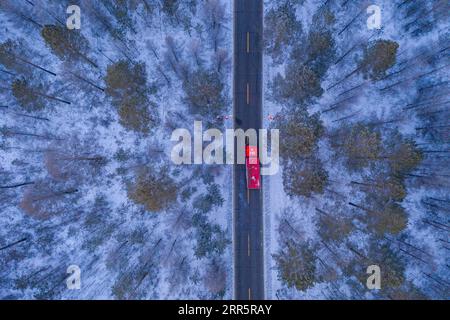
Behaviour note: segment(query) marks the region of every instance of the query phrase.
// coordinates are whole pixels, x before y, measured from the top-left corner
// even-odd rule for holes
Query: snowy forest
[[[266,212],[272,223],[267,229],[270,254],[268,259],[269,291],[273,299],[446,299],[450,298],[449,233],[449,142],[449,5],[448,1],[399,0],[391,1],[348,1],[275,0],[265,2],[265,112],[270,115],[267,125],[280,130],[281,175],[270,177],[265,196],[269,208]],[[376,264],[381,270],[381,290],[367,290],[367,268]],[[381,27],[369,31],[367,20],[372,16],[366,9],[371,5],[378,5],[381,15]]]
[[[170,162],[171,134],[177,128],[191,129],[195,120],[202,120],[205,126],[221,129],[233,128],[233,0],[0,0],[0,299],[233,299],[232,165],[200,165],[178,166]],[[263,103],[264,127],[280,130],[280,172],[263,178],[265,297],[269,299],[450,299],[450,246],[449,91],[450,3],[442,0],[264,0],[264,77]],[[368,266],[377,265],[381,271],[381,289],[370,290],[366,286]],[[81,7],[81,27],[71,30],[66,24],[71,4]],[[79,267],[82,290],[67,289],[68,267]],[[380,8],[380,28],[368,28],[368,7],[374,4]]]
[[[0,0],[0,299],[219,299],[231,297],[231,240],[228,211],[231,190],[222,187],[231,179],[231,166],[174,166],[170,160],[170,135],[175,128],[189,128],[197,118],[220,128],[229,125],[223,116],[231,113],[231,4],[221,0],[126,0],[72,1],[50,0]],[[67,7],[77,4],[81,10],[81,28],[72,30],[66,27]],[[67,290],[67,267],[77,265],[81,274],[81,290]]]

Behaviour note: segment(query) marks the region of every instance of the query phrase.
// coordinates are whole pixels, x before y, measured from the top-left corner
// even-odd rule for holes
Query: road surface
[[[235,128],[241,128],[245,130],[249,128],[260,129],[262,124],[261,112],[262,106],[262,41],[263,19],[263,0],[234,0],[234,106]],[[248,191],[246,187],[245,165],[234,165],[234,186],[233,190],[234,204],[234,265],[235,269],[234,298],[240,300],[257,300],[264,299],[263,225],[262,198],[261,190],[254,190]]]

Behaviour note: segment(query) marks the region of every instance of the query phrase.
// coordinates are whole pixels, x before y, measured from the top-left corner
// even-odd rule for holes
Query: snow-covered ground
[[[397,236],[387,236],[396,240],[387,242],[405,264],[405,278],[427,298],[448,299],[448,235],[444,232],[449,228],[442,213],[448,210],[448,147],[448,135],[441,131],[442,141],[430,140],[416,128],[428,125],[418,114],[428,111],[442,112],[442,117],[448,117],[448,49],[449,31],[448,4],[439,1],[414,3],[406,1],[375,1],[381,10],[381,30],[369,30],[366,24],[369,14],[365,10],[370,3],[362,1],[265,1],[266,25],[269,12],[286,4],[290,11],[294,11],[302,29],[301,43],[295,43],[283,49],[281,61],[275,61],[272,55],[266,52],[264,59],[264,103],[265,127],[274,126],[275,121],[269,120],[268,115],[278,115],[282,120],[292,105],[274,97],[273,82],[278,74],[284,75],[293,49],[297,46],[303,51],[307,50],[307,34],[324,31],[313,24],[313,17],[319,13],[323,17],[330,12],[334,18],[331,34],[335,43],[336,54],[320,81],[323,93],[305,104],[309,113],[319,112],[325,133],[317,144],[317,153],[328,176],[328,182],[323,193],[313,193],[310,197],[300,196],[289,197],[283,188],[283,164],[278,175],[265,178],[264,202],[266,235],[266,279],[267,297],[274,299],[301,299],[396,298],[395,294],[368,290],[364,282],[358,291],[348,289],[352,276],[338,264],[354,255],[347,247],[353,245],[365,252],[373,240],[372,235],[356,230],[347,237],[346,244],[328,248],[321,239],[317,224],[320,209],[336,216],[358,213],[347,203],[365,203],[366,193],[350,181],[366,181],[369,170],[350,172],[330,145],[335,139],[336,130],[360,122],[374,126],[386,140],[392,132],[398,131],[402,136],[414,140],[424,153],[424,158],[413,174],[427,175],[436,180],[436,186],[428,180],[420,181],[411,176],[405,180],[407,196],[400,202],[408,217],[407,227]],[[331,280],[323,280],[327,275],[317,278],[307,290],[300,290],[285,283],[274,257],[286,239],[285,223],[295,232],[294,238],[303,243],[312,243],[317,257],[323,260],[316,262],[317,270],[325,265],[330,266],[337,275]],[[396,64],[387,71],[388,77],[379,81],[365,80],[361,72],[354,71],[366,45],[378,39],[396,41],[399,46],[396,57]],[[429,208],[423,202],[430,198],[442,199],[442,211],[431,218]],[[424,96],[423,88],[444,82],[440,90]],[[428,102],[429,108],[404,108],[422,101]],[[432,226],[426,223],[428,219],[443,223]],[[447,121],[442,118],[436,121],[438,125],[448,125]],[[413,289],[404,284],[408,293],[413,297]],[[379,240],[380,246],[386,242],[387,238]],[[426,150],[438,150],[435,155]],[[286,138],[280,131],[280,139]],[[430,168],[430,164],[436,164],[436,168]],[[434,107],[435,102],[443,108]]]
[[[126,9],[114,7],[113,1],[65,1],[37,0],[30,4],[19,4],[9,0],[1,4],[0,19],[0,45],[9,39],[21,45],[14,54],[57,75],[52,75],[27,63],[25,76],[34,83],[40,83],[42,92],[69,101],[70,105],[49,98],[41,111],[25,112],[10,90],[11,83],[24,75],[2,64],[1,106],[0,126],[2,130],[0,156],[1,186],[10,186],[24,182],[35,183],[19,187],[0,190],[1,203],[0,232],[0,297],[22,299],[44,298],[59,299],[212,299],[232,298],[231,209],[231,166],[186,165],[178,166],[171,164],[170,153],[174,143],[170,141],[172,130],[179,127],[192,131],[194,119],[222,127],[232,127],[231,121],[219,122],[209,114],[194,113],[188,106],[181,76],[175,71],[201,69],[218,71],[225,103],[221,114],[232,114],[231,85],[232,12],[231,1],[181,1],[176,9],[151,1],[145,1]],[[124,128],[110,97],[104,92],[107,67],[119,61],[128,61],[133,64],[144,63],[151,112],[156,112],[158,121],[148,135]],[[40,33],[44,25],[65,22],[67,6],[77,3],[81,9],[81,33],[89,44],[87,55],[96,62],[97,68],[68,59],[63,62],[46,44]],[[129,191],[142,167],[167,172],[176,183],[177,201],[157,212],[150,212],[129,198]],[[85,176],[83,166],[78,164],[75,170],[83,173],[76,181],[70,178],[62,182],[53,181],[46,160],[48,151],[55,148],[74,149],[101,156],[106,162]],[[28,216],[22,208],[26,192],[35,192],[37,184],[69,188],[75,184],[78,191],[69,198],[56,196],[51,212],[59,212],[43,219]],[[69,265],[78,265],[81,270],[81,290],[67,290],[65,281]],[[210,246],[209,240],[217,240],[216,246],[200,256],[195,251],[202,245]],[[193,218],[201,205],[206,207],[194,226]],[[78,81],[71,74],[86,78],[97,87]],[[170,54],[179,55],[176,67],[171,65]],[[208,196],[212,196],[219,203],[208,206]],[[215,32],[209,23],[218,22]],[[212,237],[201,244],[202,236]],[[211,234],[203,232],[210,227]],[[115,13],[123,19],[119,21]]]
[[[213,126],[223,129],[233,127],[232,119],[221,121],[216,116],[232,115],[232,0],[130,1],[123,7],[114,6],[115,1],[1,0],[0,10],[0,299],[231,299],[233,286],[232,239],[232,166],[175,165],[170,162],[171,134],[175,128],[193,129],[194,120],[202,120],[205,128]],[[275,24],[284,30],[276,35],[284,41],[278,56],[264,55],[264,127],[273,127],[291,114],[294,106],[319,115],[323,132],[311,151],[327,177],[321,192],[289,197],[282,176],[294,161],[284,159],[277,175],[264,177],[264,201],[266,297],[276,299],[398,299],[416,297],[448,299],[448,218],[449,202],[448,141],[448,70],[449,14],[447,1],[375,1],[381,10],[381,30],[367,30],[367,1],[265,0],[265,13],[286,4],[282,19],[296,18],[301,26],[294,36],[289,33],[294,24]],[[388,184],[396,175],[385,175],[390,166],[413,162],[413,156],[392,160],[393,153],[379,153],[371,165],[351,170],[343,148],[346,129],[362,124],[379,139],[384,151],[412,140],[422,157],[401,179],[401,187]],[[288,70],[294,57],[304,62],[310,35],[329,31],[333,41],[331,58],[321,61],[325,71],[318,78],[322,91],[307,99],[301,96],[302,90],[292,90],[302,102],[279,97],[273,84],[296,75]],[[366,79],[360,63],[376,40],[384,40],[395,48],[395,62],[380,80]],[[396,222],[400,232],[374,235],[370,225],[372,199],[388,191],[397,192],[386,203],[402,207],[408,219],[388,220],[382,227],[390,231]],[[127,87],[121,79],[134,77],[145,89],[145,111],[135,118],[128,108],[135,103],[112,89]],[[71,43],[49,25],[65,28],[66,8],[74,3],[81,7],[81,37]],[[382,262],[382,291],[369,291],[365,286],[366,264]],[[323,221],[330,217],[351,222],[351,232],[338,234],[331,229],[324,233]],[[68,266],[77,265],[81,271],[81,290],[68,290],[66,283]],[[284,265],[287,276],[294,275],[294,285],[287,285],[279,266],[284,258],[293,258]],[[199,99],[204,104],[220,99],[218,110],[197,108]],[[153,119],[151,131],[135,129],[150,115]],[[131,67],[132,74],[114,74],[114,65]],[[207,102],[201,99],[219,87],[219,92]],[[162,188],[152,188],[152,181],[162,179]],[[299,256],[286,256],[297,244]],[[396,290],[385,289],[383,280],[396,286]],[[149,208],[168,200],[165,206],[154,211]],[[317,42],[318,53],[327,44]],[[158,196],[145,197],[149,189]],[[139,181],[150,173],[151,181]]]

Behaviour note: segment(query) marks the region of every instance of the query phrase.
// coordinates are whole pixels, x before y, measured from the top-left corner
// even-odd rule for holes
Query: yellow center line
[[[250,90],[248,82],[246,87],[247,95],[247,105],[251,104],[250,103]]]
[[[251,52],[250,51],[250,35],[248,31],[247,33],[247,53]]]

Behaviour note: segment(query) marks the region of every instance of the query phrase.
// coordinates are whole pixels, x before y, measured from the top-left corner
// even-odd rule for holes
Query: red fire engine
[[[260,168],[258,154],[258,147],[249,145],[248,139],[246,139],[246,147],[245,145],[246,150],[245,161],[246,165],[246,169],[247,189],[261,189]]]

